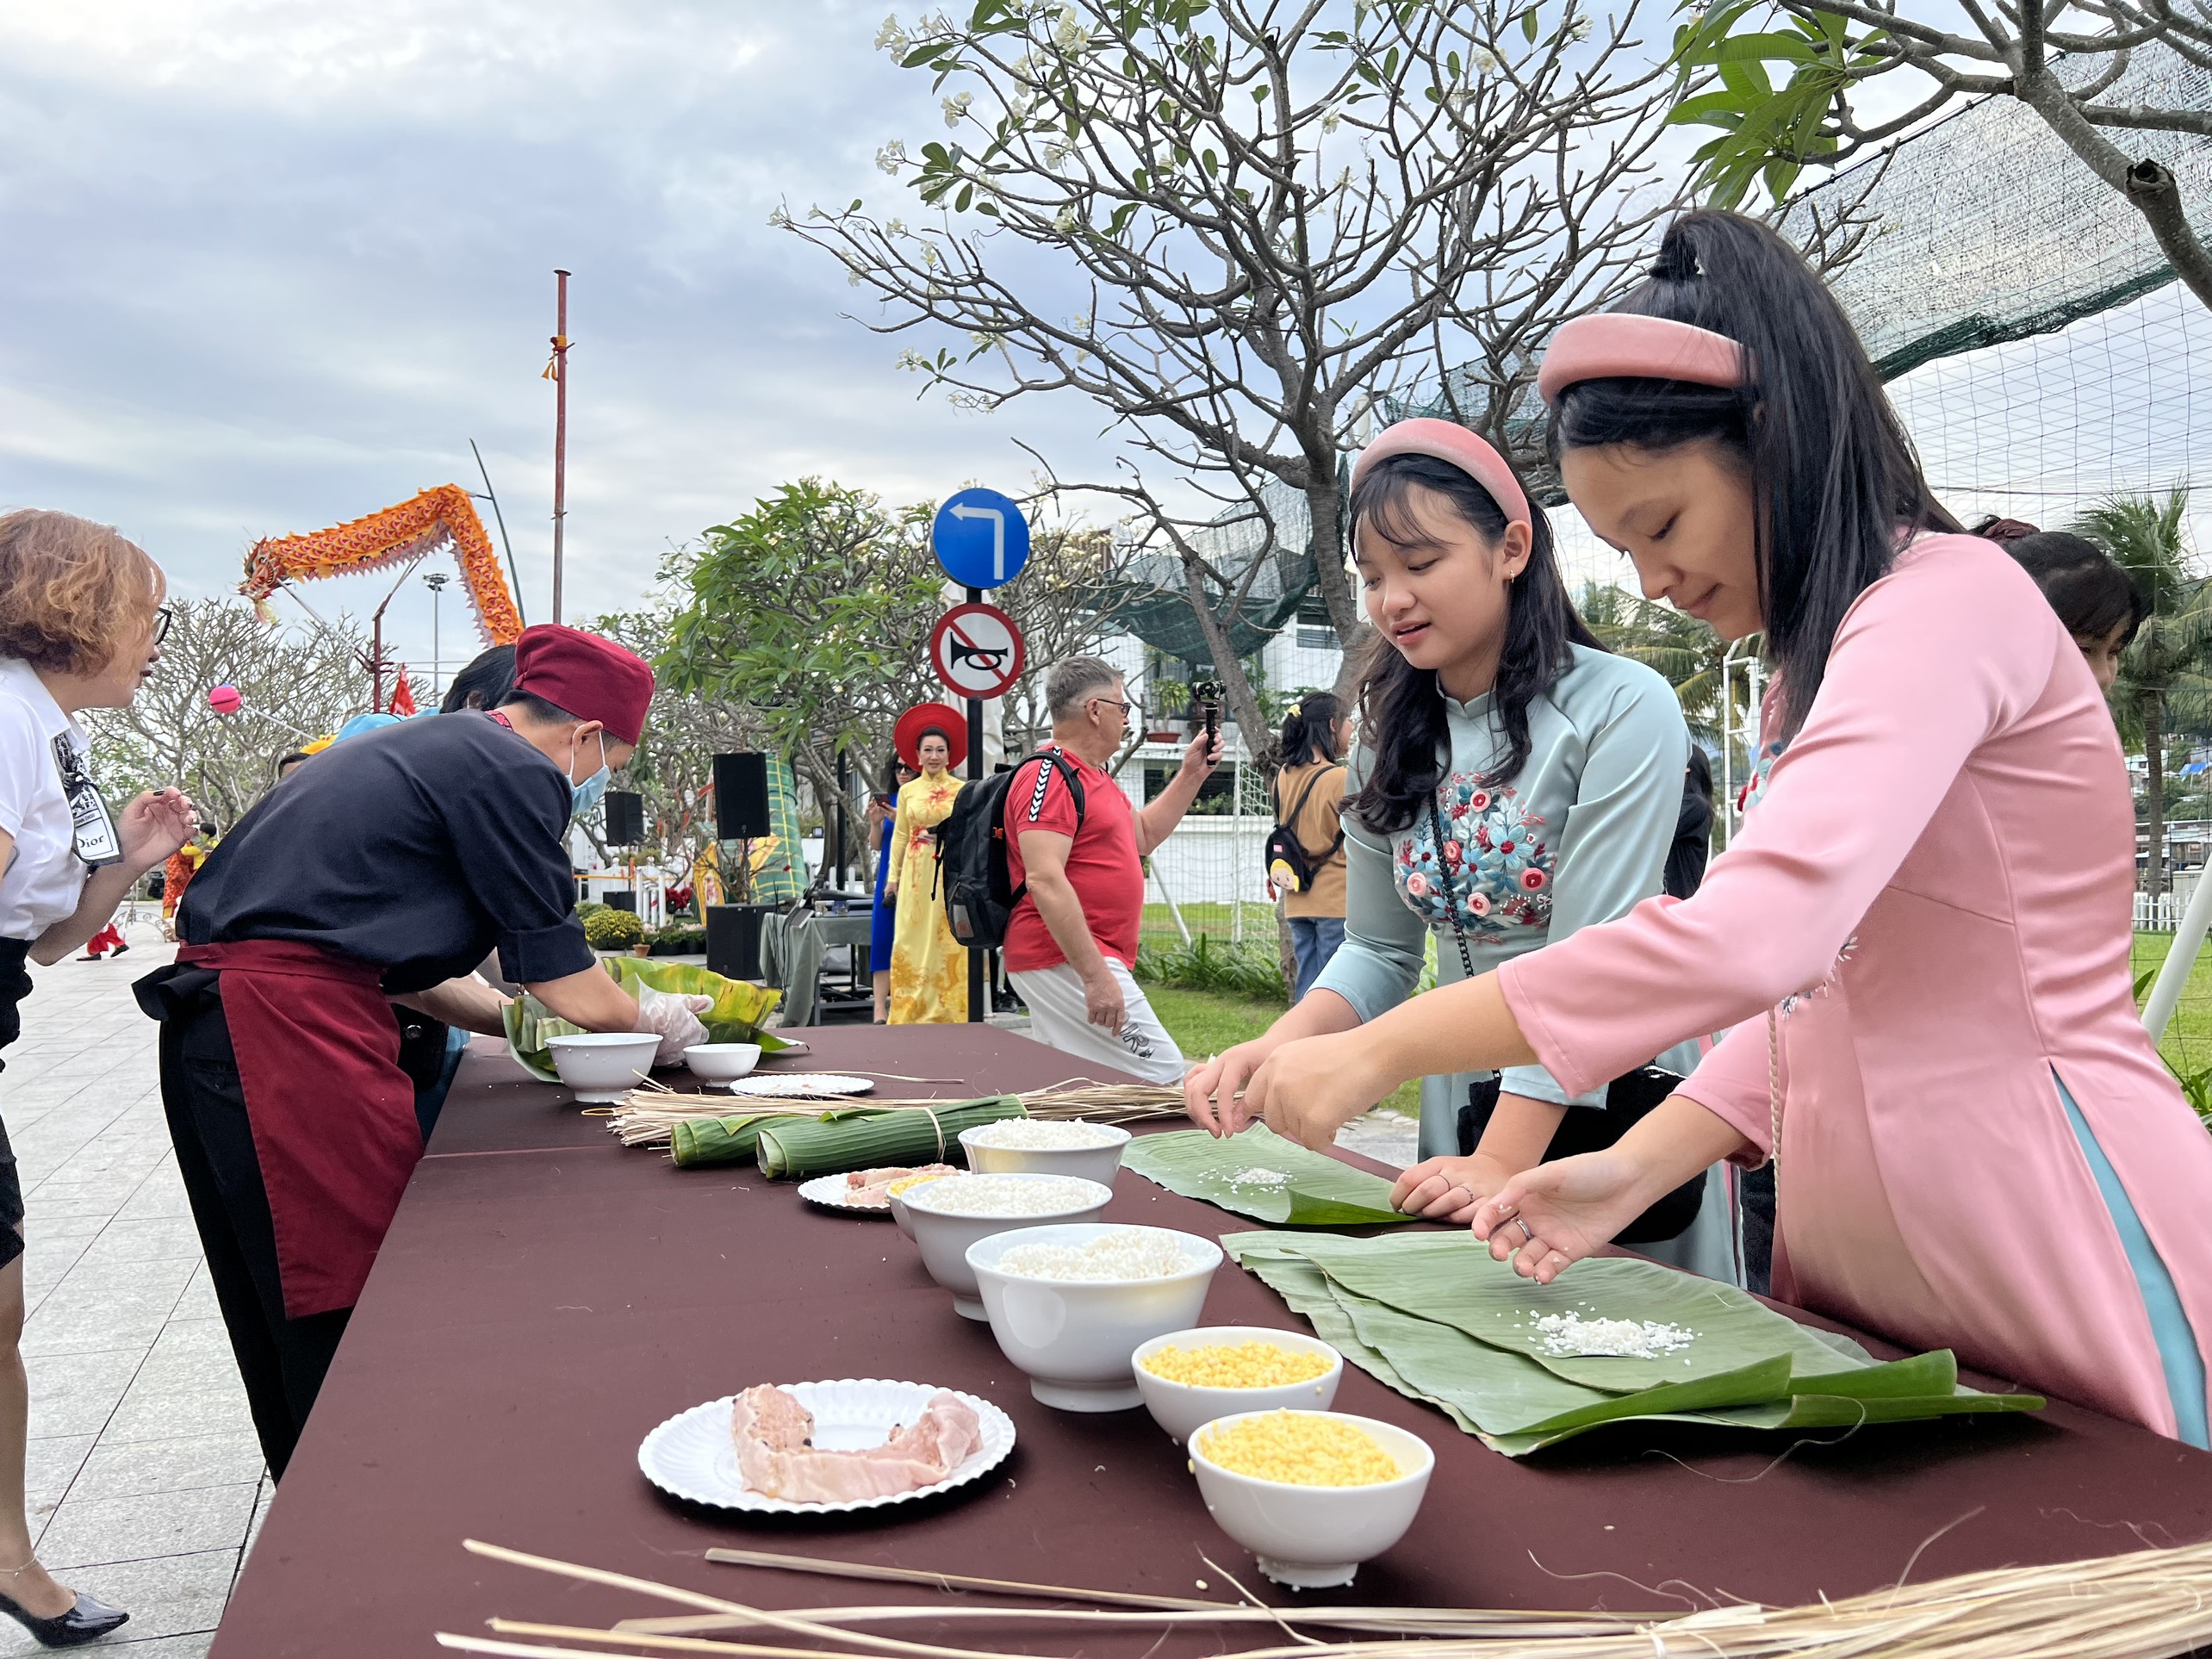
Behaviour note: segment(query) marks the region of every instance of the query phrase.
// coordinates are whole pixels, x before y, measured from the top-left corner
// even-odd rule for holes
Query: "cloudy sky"
[[[987,419],[921,400],[889,343],[844,315],[864,301],[826,258],[767,223],[774,207],[898,196],[873,158],[890,138],[916,146],[943,122],[925,78],[901,71],[872,45],[892,0],[562,0],[557,6],[506,0],[78,0],[0,9],[0,504],[57,506],[118,525],[156,555],[183,593],[227,592],[254,538],[326,526],[449,481],[478,487],[467,443],[482,445],[513,537],[531,614],[543,620],[549,587],[552,384],[544,379],[556,265],[574,271],[566,612],[572,619],[635,600],[663,549],[735,513],[780,481],[816,473],[910,501],[976,481],[1020,489],[1029,475],[1017,433],[1081,473],[1103,456],[1091,407],[1076,399]],[[403,650],[427,665],[429,595],[412,587],[391,612]],[[389,583],[363,577],[312,588],[315,603],[367,612]],[[445,655],[467,646],[447,604]]]

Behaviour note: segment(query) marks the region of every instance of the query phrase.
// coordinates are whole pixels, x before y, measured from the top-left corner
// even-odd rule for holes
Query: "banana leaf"
[[[1717,1376],[1785,1354],[1800,1375],[1833,1372],[1873,1363],[1861,1351],[1855,1360],[1805,1333],[1803,1327],[1734,1288],[1654,1263],[1622,1258],[1591,1258],[1547,1286],[1518,1277],[1509,1262],[1494,1262],[1483,1243],[1462,1231],[1378,1238],[1308,1237],[1302,1251],[1336,1282],[1358,1295],[1460,1331],[1480,1342],[1523,1355],[1567,1381],[1617,1394]],[[1697,1333],[1688,1347],[1654,1358],[1550,1354],[1536,1320],[1547,1314],[1573,1313],[1588,1319],[1618,1318],[1670,1323]]]
[[[1386,1386],[1407,1397],[1433,1406],[1449,1416],[1462,1431],[1472,1434],[1481,1432],[1475,1421],[1447,1400],[1421,1393],[1400,1376],[1385,1356],[1364,1342],[1351,1318],[1332,1295],[1327,1277],[1304,1259],[1289,1257],[1271,1258],[1254,1256],[1243,1264],[1278,1293],[1293,1311],[1306,1318],[1318,1337],[1336,1347],[1347,1361],[1369,1372]]]
[[[715,974],[697,964],[653,961],[629,957],[602,958],[602,966],[634,995],[640,983],[665,992],[714,997],[715,1003],[701,1017],[711,1041],[759,1043],[765,1054],[790,1047],[789,1041],[757,1028],[780,1001],[782,993]],[[580,1034],[584,1028],[556,1016],[526,991],[506,1004],[502,1016],[512,1056],[534,1077],[548,1084],[560,1081],[548,1046],[552,1036]]]
[[[957,1137],[966,1128],[1028,1114],[1019,1097],[1008,1095],[943,1103],[931,1110],[842,1109],[816,1115],[780,1117],[761,1122],[755,1128],[758,1166],[768,1177],[798,1179],[866,1168],[957,1160],[962,1154]]]
[[[710,996],[715,1001],[699,1017],[712,1042],[758,1043],[767,1054],[789,1047],[789,1041],[760,1028],[781,1000],[782,991],[721,976],[698,964],[617,956],[603,959],[622,985],[634,995],[641,984],[666,993]]]
[[[752,1162],[756,1159],[760,1126],[769,1119],[759,1115],[735,1115],[724,1116],[678,1121],[672,1132],[673,1161],[680,1167],[701,1167]]]
[[[1262,1124],[1224,1140],[1198,1130],[1147,1134],[1131,1140],[1124,1153],[1122,1165],[1170,1190],[1277,1226],[1311,1227],[1405,1224],[1414,1219],[1389,1207],[1390,1183],[1275,1135]],[[1280,1187],[1236,1184],[1233,1177],[1253,1167],[1281,1171],[1290,1178]]]
[[[1465,1235],[1399,1235],[1357,1239],[1308,1233],[1247,1233],[1224,1236],[1224,1249],[1270,1285],[1351,1359],[1401,1393],[1438,1407],[1495,1450],[1519,1457],[1609,1422],[1677,1421],[1764,1431],[1844,1427],[1964,1414],[2041,1409],[2041,1399],[2028,1395],[1991,1395],[1957,1387],[1954,1358],[1946,1350],[1880,1364],[1848,1339],[1802,1327],[1731,1289],[1644,1263],[1601,1258],[1576,1265],[1581,1291],[1569,1304],[1588,1316],[1660,1318],[1687,1325],[1651,1273],[1687,1281],[1700,1335],[1692,1348],[1656,1361],[1550,1357],[1525,1330],[1531,1282],[1513,1280],[1525,1327],[1498,1341],[1491,1308],[1436,1285],[1439,1277],[1512,1271]],[[1668,1361],[1695,1355],[1717,1333],[1706,1363],[1672,1376]],[[1656,1381],[1624,1388],[1616,1368],[1625,1364],[1656,1375]],[[1364,1296],[1358,1286],[1390,1278],[1394,1264],[1398,1284],[1383,1297]],[[1724,1367],[1713,1358],[1724,1351],[1754,1357]],[[1748,1303],[1761,1318],[1743,1320],[1735,1303]]]

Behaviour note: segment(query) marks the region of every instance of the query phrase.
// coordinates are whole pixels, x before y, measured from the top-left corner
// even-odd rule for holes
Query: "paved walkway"
[[[262,1462],[176,1168],[157,1092],[154,1025],[137,1012],[129,983],[169,955],[143,925],[121,960],[32,969],[37,989],[22,1008],[23,1039],[5,1053],[0,1109],[19,1162],[26,1198],[26,1361],[30,1386],[28,1503],[40,1558],[61,1578],[132,1612],[132,1619],[109,1643],[140,1659],[196,1659],[205,1651],[269,1494]],[[14,1622],[0,1619],[0,1657],[44,1651]]]

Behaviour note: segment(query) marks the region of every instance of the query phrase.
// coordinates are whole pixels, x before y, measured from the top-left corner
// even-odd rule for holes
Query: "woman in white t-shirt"
[[[0,515],[0,1047],[21,1035],[17,1004],[32,988],[25,961],[59,962],[103,927],[134,881],[183,843],[195,824],[193,805],[174,788],[142,793],[112,817],[90,780],[86,736],[73,717],[80,709],[126,706],[155,664],[166,622],[162,573],[147,555],[113,530],[59,513],[25,510]],[[22,1230],[24,1209],[16,1162],[0,1128],[0,1606],[47,1646],[78,1645],[121,1625],[128,1615],[57,1583],[35,1560],[23,1510],[28,1391],[19,1347],[24,1314]]]

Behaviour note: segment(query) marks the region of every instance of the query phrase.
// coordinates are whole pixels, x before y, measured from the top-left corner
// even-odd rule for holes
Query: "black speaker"
[[[642,793],[624,791],[607,791],[604,796],[606,841],[609,846],[635,847],[644,840]]]
[[[730,841],[767,837],[771,832],[766,754],[759,753],[715,754],[713,766],[718,840]]]
[[[610,890],[603,893],[601,901],[612,909],[635,913],[637,910],[636,895],[633,889],[624,888]]]
[[[756,980],[761,978],[761,941],[762,916],[769,907],[749,905],[710,905],[705,907],[707,968],[727,979]]]

